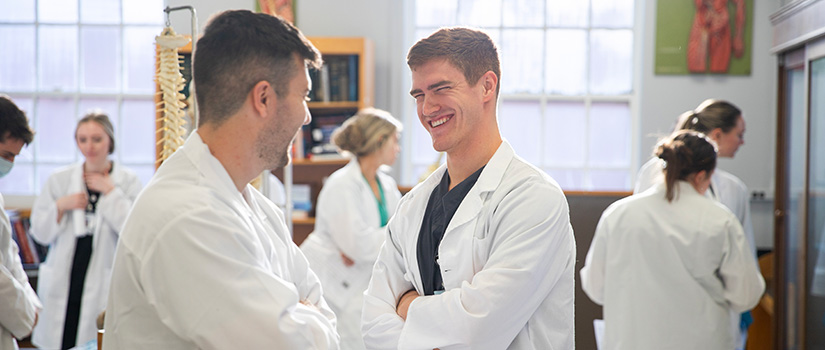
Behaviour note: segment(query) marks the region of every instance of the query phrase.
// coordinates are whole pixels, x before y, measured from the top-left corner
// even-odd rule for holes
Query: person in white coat
[[[681,130],[694,130],[705,134],[717,144],[719,158],[733,158],[740,146],[744,144],[745,122],[740,109],[728,101],[713,99],[704,100],[695,110],[684,112],[677,120],[677,124],[674,132]],[[743,227],[748,245],[753,258],[757,260],[753,226],[750,211],[749,191],[745,183],[733,174],[717,168],[713,173],[710,186],[705,195],[721,203],[734,213]],[[662,166],[661,160],[654,156],[642,166],[638,173],[634,193],[640,193],[658,183],[663,182]],[[747,330],[753,318],[747,310],[744,314],[731,314],[731,320],[737,340],[736,350],[744,350],[747,337]]]
[[[734,349],[734,337],[729,320],[730,311],[741,312],[756,306],[766,286],[749,251],[742,227],[735,216],[720,203],[704,196],[711,182],[711,176],[716,164],[716,153],[712,142],[703,134],[692,131],[680,131],[658,145],[656,155],[666,163],[664,170],[666,180],[641,193],[620,200],[610,205],[601,216],[581,273],[582,289],[596,303],[604,306],[605,331],[603,345],[606,350],[687,349]]]
[[[248,183],[264,171],[284,166],[289,162],[289,146],[299,127],[311,120],[305,101],[310,87],[307,66],[320,67],[320,53],[296,28],[279,17],[239,10],[223,12],[211,19],[196,46],[193,70],[200,115],[198,127],[181,148],[165,161],[137,200],[124,228],[115,259],[105,322],[103,349],[338,349],[339,338],[335,330],[335,316],[322,297],[321,285],[286,228],[283,212]]]
[[[9,218],[6,213],[2,194],[0,194],[0,311],[0,348],[5,350],[18,349],[16,339],[22,339],[30,334],[38,320],[38,313],[42,305],[35,292],[30,285],[19,256],[19,248],[13,239]],[[15,159],[19,154],[23,146],[31,143],[33,139],[33,133],[23,112],[6,95],[0,95],[0,177],[4,177],[11,171]]]
[[[500,66],[496,46],[487,34],[472,28],[442,28],[410,48],[407,60],[412,72],[412,95],[416,101],[419,120],[431,136],[434,150],[446,153],[446,164],[404,196],[388,225],[386,241],[379,254],[364,300],[362,331],[367,349],[574,349],[574,283],[575,245],[566,198],[557,183],[544,172],[517,156],[511,146],[501,138],[497,122],[496,107],[499,88]]]
[[[33,206],[31,216],[31,235],[37,242],[50,247],[46,259],[39,267],[38,280],[38,292],[44,305],[40,321],[33,331],[32,342],[38,347],[52,349],[67,349],[97,339],[96,317],[105,309],[114,252],[121,229],[134,200],[142,188],[141,182],[133,171],[109,159],[115,148],[114,130],[108,116],[97,110],[86,115],[78,122],[75,133],[75,140],[84,158],[83,162],[59,169],[48,178]]]
[[[385,239],[385,226],[393,214],[401,196],[396,183],[391,176],[383,172],[380,168],[394,164],[400,149],[397,138],[403,126],[386,111],[366,107],[348,120],[332,134],[332,142],[341,150],[353,156],[349,163],[329,176],[325,182],[317,200],[315,231],[302,243],[301,248],[324,286],[324,296],[337,316],[342,349],[365,349],[360,329],[363,294],[367,287],[378,252]]]

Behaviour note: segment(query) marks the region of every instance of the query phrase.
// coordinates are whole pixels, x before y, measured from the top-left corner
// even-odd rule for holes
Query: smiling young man
[[[19,248],[12,238],[12,231],[9,218],[6,214],[2,194],[0,194],[0,311],[0,349],[17,349],[16,339],[22,339],[29,335],[37,322],[37,316],[42,305],[37,295],[30,285],[19,256]],[[23,146],[31,143],[33,139],[33,133],[24,114],[7,96],[0,94],[0,177],[4,177],[11,171],[15,159],[19,154]]]
[[[263,171],[288,164],[290,142],[299,128],[310,121],[306,98],[310,88],[307,67],[320,65],[320,54],[295,27],[279,18],[247,11],[227,11],[213,18],[196,45],[193,70],[200,113],[199,127],[179,150],[164,162],[136,202],[123,230],[116,254],[105,322],[104,349],[338,349],[335,317],[323,298],[317,276],[309,269],[306,259],[292,241],[281,211],[248,183]]]
[[[434,149],[447,154],[447,163],[404,197],[388,226],[388,236],[373,270],[373,276],[366,294],[362,319],[362,332],[368,349],[419,349],[450,348],[489,349],[574,349],[574,280],[575,244],[566,199],[556,182],[545,173],[516,156],[511,146],[501,138],[497,123],[496,107],[499,89],[500,65],[496,46],[486,33],[466,28],[445,28],[416,43],[410,50],[407,60],[412,72],[411,95],[415,98],[420,122],[431,136]]]

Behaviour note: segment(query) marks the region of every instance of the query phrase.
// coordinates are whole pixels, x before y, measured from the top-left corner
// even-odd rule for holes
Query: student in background
[[[718,157],[725,158],[733,158],[740,146],[744,144],[745,123],[741,110],[731,103],[723,100],[709,99],[704,101],[694,110],[683,113],[678,119],[675,131],[682,130],[692,130],[703,133],[716,143],[718,151]],[[743,227],[746,239],[752,256],[756,260],[756,248],[750,210],[749,191],[744,182],[734,175],[718,168],[713,173],[710,185],[706,195],[721,203],[734,213]],[[663,180],[661,159],[654,157],[643,165],[638,174],[634,193],[640,193]],[[731,321],[737,340],[736,350],[743,350],[747,339],[747,330],[752,321],[751,313],[747,310],[744,314],[731,314]]]
[[[197,130],[190,135],[185,144],[163,163],[137,201],[125,224],[115,259],[105,322],[104,349],[338,349],[339,338],[335,330],[336,319],[321,294],[321,286],[287,229],[282,211],[248,183],[264,171],[285,166],[289,161],[291,141],[299,128],[311,120],[306,102],[309,91],[308,67],[320,66],[320,53],[294,26],[277,17],[241,10],[223,12],[213,17],[195,46],[193,71],[200,116]]]
[[[401,196],[396,183],[391,176],[382,172],[380,168],[394,163],[400,150],[398,140],[402,125],[386,111],[368,108],[358,112],[333,133],[332,142],[340,149],[354,156],[347,165],[336,171],[326,180],[318,198],[315,229],[302,244],[301,248],[324,287],[324,295],[338,318],[338,329],[342,342],[342,349],[365,349],[360,327],[363,293],[367,288],[374,263],[385,238],[385,226],[393,214]]]
[[[501,71],[497,48],[488,35],[478,30],[457,27],[441,29],[419,41],[410,49],[407,60],[412,73],[412,96],[416,101],[419,120],[431,137],[434,150],[446,153],[446,164],[404,196],[388,225],[388,234],[373,270],[373,275],[364,298],[362,331],[367,349],[407,349],[459,348],[466,349],[574,349],[574,270],[576,250],[566,198],[557,183],[544,172],[517,156],[510,144],[501,138],[497,122],[497,103]]]
[[[22,339],[29,335],[38,320],[38,312],[42,306],[36,294],[30,285],[19,256],[19,249],[12,237],[13,232],[5,208],[2,194],[0,194],[0,349],[17,349],[17,343],[15,338]],[[6,95],[0,95],[0,177],[6,176],[12,169],[15,158],[20,152],[23,146],[31,143],[33,139],[33,133],[23,112]]]
[[[582,288],[593,301],[604,306],[605,329],[604,344],[606,349],[733,349],[735,338],[729,323],[731,311],[739,313],[748,310],[757,304],[765,288],[765,283],[757,269],[740,224],[736,217],[721,204],[705,196],[716,164],[716,153],[712,142],[702,134],[691,131],[680,131],[658,145],[655,155],[665,162],[664,173],[665,180],[646,191],[615,202],[603,212],[581,272]]]
[[[40,266],[38,276],[38,293],[42,298],[44,306],[40,321],[33,332],[32,341],[38,347],[50,349],[67,349],[97,339],[96,317],[105,309],[114,252],[121,229],[133,202],[142,188],[142,184],[134,172],[124,166],[109,159],[115,148],[114,130],[108,116],[96,110],[84,116],[77,124],[75,135],[76,143],[85,161],[59,169],[48,178],[33,206],[31,216],[31,233],[33,238],[41,244],[50,246],[46,260]]]

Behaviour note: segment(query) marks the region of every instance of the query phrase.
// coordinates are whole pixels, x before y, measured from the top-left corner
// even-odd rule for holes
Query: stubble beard
[[[257,155],[264,165],[265,169],[270,170],[281,168],[287,165],[290,159],[289,150],[291,143],[291,138],[288,139],[282,135],[283,131],[279,129],[277,125],[270,125],[258,135],[256,142]]]

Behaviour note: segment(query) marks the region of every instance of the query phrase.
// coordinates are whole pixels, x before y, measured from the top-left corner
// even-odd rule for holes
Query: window
[[[135,171],[145,184],[154,172],[155,137],[154,76],[155,54],[154,37],[161,32],[163,20],[163,0],[16,0],[0,2],[0,46],[4,53],[0,58],[0,93],[8,94],[27,115],[36,133],[33,143],[24,149],[15,161],[14,171],[0,180],[0,193],[7,195],[37,195],[50,174],[56,169],[83,159],[74,142],[75,122],[91,109],[101,109],[109,115],[115,128],[115,151],[113,159]]]
[[[415,42],[443,26],[464,25],[483,28],[499,46],[502,65],[501,92],[499,103],[499,123],[502,134],[512,145],[518,154],[554,177],[564,189],[593,191],[630,190],[634,171],[632,152],[636,93],[634,87],[634,0],[592,0],[586,1],[548,0],[416,0],[415,5]],[[424,129],[417,125],[417,117],[411,116],[412,121],[406,130],[410,139],[408,157],[413,178],[405,181],[414,181],[439,157],[432,149],[430,137]]]

